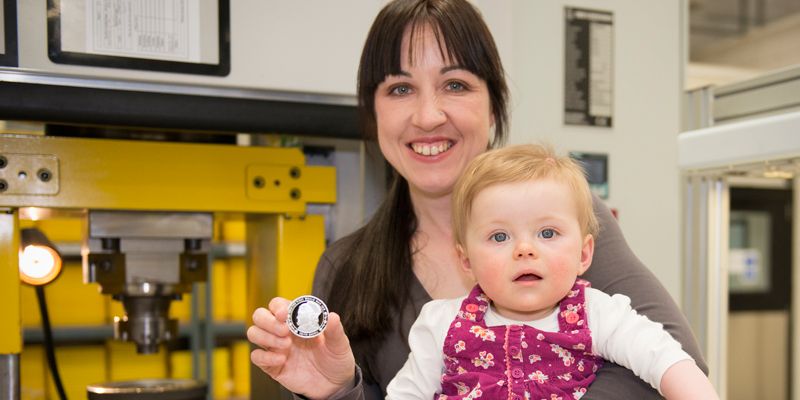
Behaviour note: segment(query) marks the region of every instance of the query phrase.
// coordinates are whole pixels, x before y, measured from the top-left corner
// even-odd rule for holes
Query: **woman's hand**
[[[325,331],[317,337],[306,339],[297,337],[290,332],[286,324],[287,312],[289,301],[283,298],[276,297],[269,302],[269,309],[259,308],[253,314],[253,325],[247,331],[248,340],[259,347],[251,353],[251,361],[276,381],[289,390],[312,399],[320,399],[329,397],[338,391],[349,387],[355,380],[355,360],[338,314],[330,313]]]

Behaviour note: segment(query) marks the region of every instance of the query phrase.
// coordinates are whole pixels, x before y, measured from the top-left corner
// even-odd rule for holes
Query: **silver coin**
[[[312,338],[317,336],[323,332],[327,324],[329,311],[325,303],[317,297],[309,295],[305,295],[295,299],[290,303],[286,322],[291,332],[297,336],[304,338]]]

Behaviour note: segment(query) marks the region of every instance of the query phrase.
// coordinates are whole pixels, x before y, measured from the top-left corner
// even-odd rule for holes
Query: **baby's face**
[[[466,248],[462,252],[462,259],[465,267],[475,278],[501,315],[516,320],[531,320],[547,316],[572,287],[577,276],[585,272],[591,262],[593,247],[593,240],[590,235],[582,235],[574,194],[567,185],[551,180],[534,180],[490,186],[479,193],[474,199],[465,237]]]

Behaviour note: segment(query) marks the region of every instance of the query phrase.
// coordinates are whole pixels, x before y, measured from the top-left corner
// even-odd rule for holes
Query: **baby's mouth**
[[[453,142],[448,140],[444,140],[431,143],[412,143],[408,146],[416,153],[420,155],[427,156],[435,156],[439,154],[443,153],[447,151],[453,146]]]
[[[538,275],[531,273],[526,273],[519,276],[514,279],[515,282],[529,282],[541,280],[542,278]]]

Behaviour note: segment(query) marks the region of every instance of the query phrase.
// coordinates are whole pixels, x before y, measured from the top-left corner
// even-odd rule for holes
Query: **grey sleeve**
[[[355,383],[353,388],[349,390],[334,394],[327,400],[360,400],[373,399],[370,397],[365,397],[365,393],[370,393],[364,387],[362,375],[360,368],[356,365],[356,370]],[[305,396],[292,393],[292,399],[297,400],[308,400]],[[381,397],[377,397],[374,399],[378,399]]]
[[[600,231],[596,239],[593,263],[583,277],[591,282],[592,286],[609,294],[621,293],[631,298],[631,305],[636,311],[652,320],[663,324],[665,329],[680,343],[685,351],[693,357],[700,369],[707,373],[707,368],[698,344],[685,317],[666,290],[651,271],[645,267],[628,246],[616,221],[603,202],[594,196],[594,209],[600,225]],[[584,399],[594,400],[613,399],[656,399],[661,398],[655,389],[634,375],[631,371],[607,361],[604,367],[598,371],[596,380],[591,385]]]
[[[339,258],[338,255],[343,247],[340,242],[340,245],[335,244],[325,251],[321,257],[315,271],[312,289],[312,294],[325,301],[330,289],[329,285],[332,280],[333,273],[338,266],[336,262]],[[377,385],[370,385],[364,382],[360,368],[356,365],[356,374],[352,389],[338,393],[329,399],[332,400],[370,400],[383,398],[380,389]],[[293,399],[298,400],[306,399],[294,393]]]

